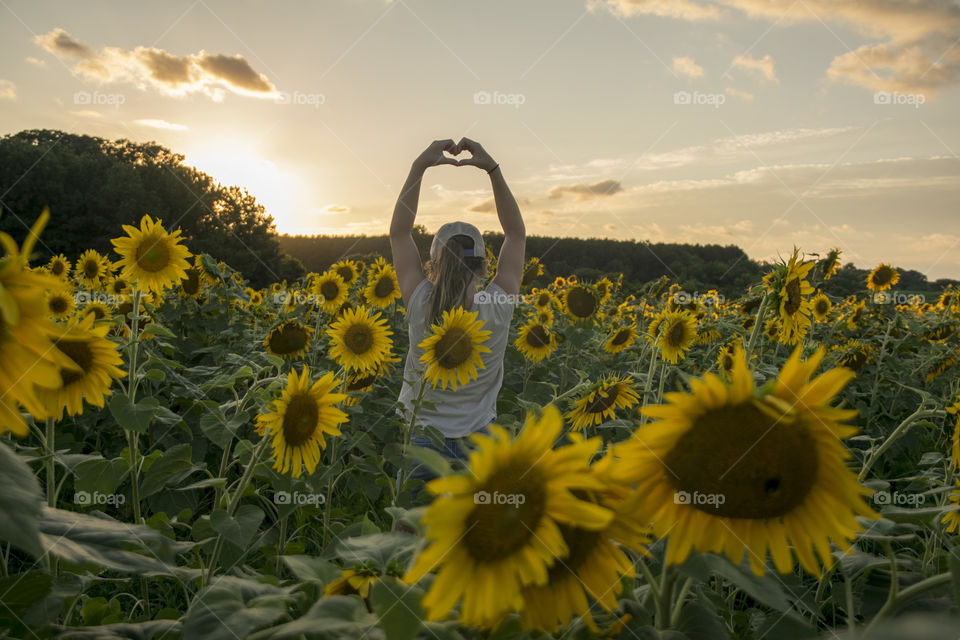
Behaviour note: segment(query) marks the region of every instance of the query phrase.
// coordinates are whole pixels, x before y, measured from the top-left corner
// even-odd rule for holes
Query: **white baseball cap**
[[[481,233],[478,228],[471,224],[459,221],[444,224],[436,233],[433,239],[430,250],[430,256],[431,260],[436,260],[441,248],[451,237],[461,235],[469,237],[473,240],[473,249],[464,249],[462,257],[486,257],[484,241]]]

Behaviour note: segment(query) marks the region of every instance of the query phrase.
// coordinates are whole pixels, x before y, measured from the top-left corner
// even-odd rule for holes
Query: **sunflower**
[[[846,367],[854,371],[858,371],[871,360],[872,347],[858,340],[854,339],[848,341],[843,345],[835,345],[830,348],[839,350],[843,353],[838,361],[838,366]]]
[[[518,329],[518,337],[513,344],[530,362],[538,362],[550,356],[557,346],[556,337],[547,325],[532,320]]]
[[[21,412],[21,408],[37,419],[46,419],[54,409],[38,395],[38,390],[58,388],[62,383],[60,370],[77,371],[77,365],[60,351],[54,348],[51,338],[56,339],[64,330],[47,317],[46,291],[64,284],[58,278],[32,271],[27,268],[27,260],[39,235],[49,219],[49,213],[45,210],[33,225],[21,250],[8,234],[0,232],[0,242],[6,254],[0,260],[0,435],[9,430],[19,438],[28,434],[28,427]]]
[[[821,270],[823,280],[829,280],[836,272],[839,266],[840,258],[842,251],[838,248],[834,248],[829,251],[827,256],[820,262],[820,272]]]
[[[946,355],[939,357],[929,366],[928,371],[925,377],[925,381],[929,383],[953,367],[958,361],[958,355],[954,352],[948,352]]]
[[[332,264],[329,270],[337,273],[341,278],[347,287],[351,286],[357,279],[360,273],[360,264],[353,260],[345,259]]]
[[[105,303],[95,300],[86,303],[80,311],[81,314],[86,315],[91,315],[96,320],[100,320],[109,319],[113,314],[109,307]]]
[[[543,289],[538,289],[534,288],[529,297],[529,301],[536,309],[541,310],[550,309],[555,303],[555,297],[549,290]]]
[[[456,391],[458,387],[467,384],[478,377],[478,368],[485,369],[480,353],[489,353],[490,349],[483,344],[491,335],[491,330],[482,330],[485,322],[477,319],[478,311],[469,312],[461,307],[443,312],[441,324],[432,324],[433,333],[418,344],[419,348],[424,350],[419,361],[426,366],[425,377],[435,389],[438,385],[443,389],[449,387]]]
[[[98,289],[102,281],[108,275],[107,263],[107,259],[96,251],[91,249],[82,253],[75,266],[74,271],[74,276],[79,283],[88,289],[93,290]]]
[[[137,283],[141,289],[162,295],[165,289],[173,286],[186,277],[186,269],[190,266],[188,260],[192,255],[186,247],[180,244],[181,229],[168,233],[164,228],[160,219],[154,222],[149,215],[144,215],[140,222],[140,228],[130,225],[122,225],[127,236],[110,240],[116,251],[121,257],[117,264],[122,267],[122,277],[128,281]]]
[[[957,324],[951,322],[930,329],[923,333],[923,338],[932,342],[942,342],[955,334],[958,328]]]
[[[570,285],[562,292],[562,303],[564,312],[575,322],[586,322],[593,318],[599,309],[600,297],[594,288],[584,284],[575,283]]]
[[[204,281],[202,271],[195,267],[189,267],[185,269],[185,277],[179,283],[181,292],[185,297],[198,298],[202,294]]]
[[[344,406],[354,406],[359,403],[360,398],[348,394],[353,393],[361,393],[369,391],[372,388],[373,384],[381,374],[382,366],[376,370],[366,371],[359,371],[347,374],[345,390],[348,395],[344,401]]]
[[[335,271],[331,269],[314,280],[313,291],[319,297],[321,309],[326,312],[332,314],[339,310],[343,303],[347,300],[348,288],[342,277]]]
[[[113,379],[124,377],[124,372],[118,367],[124,365],[117,344],[106,338],[110,326],[102,323],[96,327],[94,315],[87,314],[71,323],[63,334],[55,340],[55,347],[73,361],[79,370],[61,368],[60,373],[63,384],[59,389],[38,389],[38,393],[51,410],[52,418],[61,419],[65,408],[69,416],[82,415],[84,401],[99,408],[104,408],[105,397],[111,394],[110,388]]]
[[[719,373],[725,380],[729,380],[733,374],[734,364],[737,359],[744,357],[744,350],[741,341],[736,341],[732,344],[724,346],[719,350],[717,360],[716,360]]]
[[[537,310],[530,318],[531,321],[547,326],[552,326],[554,322],[554,312],[549,308]]]
[[[75,299],[74,294],[71,288],[67,286],[62,286],[49,290],[46,294],[47,312],[52,318],[59,319],[65,318],[71,314],[75,307]]]
[[[384,308],[388,306],[395,300],[401,297],[401,295],[395,271],[392,265],[387,264],[378,270],[372,272],[368,279],[367,284],[364,290],[364,296],[368,304],[374,307],[380,308]]]
[[[564,524],[598,532],[608,526],[615,515],[608,508],[576,497],[574,490],[604,489],[604,482],[588,472],[590,459],[600,446],[599,437],[552,449],[564,425],[559,410],[549,405],[538,419],[529,413],[520,434],[512,441],[503,426],[490,425],[490,436],[472,435],[476,448],[469,455],[469,474],[444,477],[429,482],[425,488],[436,497],[423,516],[428,546],[421,551],[403,579],[412,585],[430,571],[438,572],[422,602],[429,620],[440,620],[462,599],[461,620],[466,626],[495,627],[509,611],[523,608],[522,591],[524,586],[543,585],[548,581],[550,567],[571,553],[559,526]]]
[[[612,377],[594,384],[590,390],[575,401],[573,410],[566,414],[566,419],[571,421],[573,431],[580,431],[586,427],[600,424],[604,421],[615,418],[615,410],[619,408],[627,409],[637,404],[639,397],[633,383],[632,377],[628,376],[626,378]]]
[[[334,360],[348,371],[374,371],[383,360],[391,356],[392,341],[391,337],[392,333],[386,320],[382,318],[380,312],[371,313],[366,307],[361,306],[344,312],[330,327],[327,332],[331,339],[329,354]]]
[[[314,329],[294,320],[288,320],[277,326],[268,333],[262,343],[267,349],[270,354],[292,360],[309,351],[310,343],[310,337]]]
[[[849,329],[854,330],[857,328],[862,319],[865,308],[865,303],[862,301],[853,306],[852,310],[849,313],[846,318],[846,324]]]
[[[341,577],[333,581],[326,585],[324,594],[327,596],[338,595],[358,595],[362,598],[368,598],[370,587],[377,582],[380,578],[379,572],[368,570],[354,571],[356,570],[345,570],[341,572]]]
[[[275,460],[274,469],[282,473],[290,472],[294,478],[300,477],[304,466],[311,475],[317,467],[320,457],[319,449],[326,449],[326,436],[341,436],[339,425],[348,421],[348,415],[335,405],[347,398],[344,393],[332,393],[342,381],[329,372],[311,385],[309,367],[304,366],[300,376],[293,370],[288,374],[287,383],[281,395],[273,401],[267,413],[262,413],[256,417],[256,431],[263,437],[272,436],[272,449]]]
[[[697,338],[697,329],[695,317],[688,311],[666,312],[659,326],[659,336],[656,343],[659,348],[664,359],[669,362],[675,364],[686,357],[686,352]]]
[[[247,308],[252,308],[259,307],[263,302],[263,292],[248,287],[243,290],[248,297],[247,304]]]
[[[813,288],[806,279],[807,275],[814,265],[813,262],[802,262],[799,258],[799,250],[795,249],[792,257],[785,267],[786,272],[783,276],[783,283],[779,293],[779,340],[785,344],[796,344],[804,337],[810,326],[810,318],[811,304],[807,296],[814,292]]]
[[[59,254],[51,258],[51,259],[47,265],[47,268],[50,274],[62,280],[66,280],[69,276],[71,265],[68,259],[63,254]]]
[[[855,375],[846,368],[835,368],[809,380],[825,355],[822,347],[804,362],[798,345],[774,382],[757,389],[744,357],[736,358],[730,383],[711,373],[692,381],[690,392],[668,392],[666,404],[645,407],[642,412],[656,420],[638,429],[631,439],[614,447],[621,464],[615,469],[621,480],[636,485],[636,506],[648,516],[658,537],[668,536],[667,564],[683,563],[691,551],[725,553],[733,564],[740,564],[746,547],[754,574],[763,575],[768,550],[778,571],[786,574],[794,568],[791,545],[801,566],[814,576],[822,573],[813,551],[826,566],[834,564],[830,542],[847,549],[861,527],[855,516],[878,517],[864,500],[872,491],[860,485],[846,463],[852,456],[842,442],[859,431],[846,423],[857,411],[833,408],[827,404]]]
[[[544,272],[543,265],[537,257],[532,257],[525,265],[521,280],[521,286],[525,287],[530,285]]]
[[[811,310],[816,321],[821,322],[826,319],[832,308],[832,303],[826,295],[822,293],[818,293],[811,301]]]
[[[900,275],[892,266],[882,263],[873,269],[867,278],[867,287],[872,291],[883,291],[889,289],[899,281]]]
[[[600,300],[601,304],[605,303],[611,298],[614,286],[612,281],[608,277],[604,277],[596,282],[595,286],[600,296]]]
[[[112,276],[105,281],[104,290],[109,294],[115,296],[126,296],[131,294],[132,288],[129,282],[123,278],[118,276]]]
[[[608,353],[615,354],[631,347],[639,336],[635,322],[630,324],[616,328],[608,337],[604,343],[604,350]]]

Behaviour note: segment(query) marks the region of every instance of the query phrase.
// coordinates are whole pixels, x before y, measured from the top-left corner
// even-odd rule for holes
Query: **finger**
[[[459,141],[458,146],[462,149],[471,151],[478,145],[474,141],[468,138],[464,137]]]
[[[459,161],[459,166],[478,166],[476,158],[473,157],[469,158],[465,158]]]
[[[444,156],[439,158],[435,164],[436,165],[440,165],[444,164],[458,166],[458,163],[456,159],[450,158]]]
[[[446,151],[453,151],[457,149],[457,144],[451,139],[446,139],[442,140],[435,141],[440,144],[442,149]]]

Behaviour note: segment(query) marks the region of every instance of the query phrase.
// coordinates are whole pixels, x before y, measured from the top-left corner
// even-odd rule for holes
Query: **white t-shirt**
[[[490,353],[479,353],[486,368],[478,369],[478,377],[465,385],[458,385],[458,390],[434,388],[427,381],[420,408],[417,414],[417,424],[433,426],[449,438],[464,437],[489,424],[496,416],[496,402],[503,378],[503,358],[509,335],[509,329],[514,307],[513,299],[499,285],[492,283],[474,299],[471,311],[478,311],[477,319],[484,322],[482,329],[492,332],[483,344],[490,349]],[[409,423],[425,367],[419,360],[424,351],[417,346],[432,331],[427,319],[429,294],[433,285],[425,278],[415,289],[406,306],[406,317],[409,324],[409,349],[404,366],[404,381],[400,392],[398,412]],[[427,401],[433,403],[433,409],[425,405]]]

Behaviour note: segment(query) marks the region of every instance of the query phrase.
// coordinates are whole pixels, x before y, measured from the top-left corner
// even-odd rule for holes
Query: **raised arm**
[[[422,179],[427,168],[443,164],[458,165],[457,161],[443,155],[444,150],[456,153],[457,147],[452,139],[435,141],[413,162],[396,204],[390,228],[390,238],[394,264],[402,297],[406,304],[414,290],[424,278],[423,270],[418,250],[412,236],[412,230],[417,212]]]
[[[520,289],[525,261],[525,227],[519,207],[506,182],[499,166],[479,143],[464,137],[458,144],[459,149],[467,150],[472,154],[472,158],[461,160],[458,164],[476,166],[488,172],[491,182],[497,213],[505,237],[498,260],[497,272],[493,282],[499,285],[507,294],[517,294]]]

